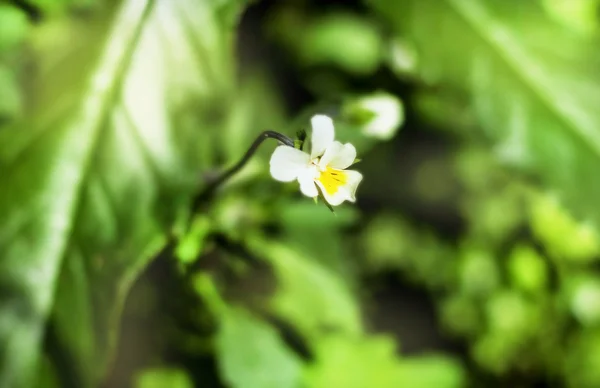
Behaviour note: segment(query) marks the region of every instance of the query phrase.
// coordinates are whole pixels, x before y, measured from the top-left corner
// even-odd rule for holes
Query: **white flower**
[[[374,115],[368,122],[363,125],[363,134],[382,140],[389,140],[395,135],[404,118],[404,112],[402,102],[395,96],[388,93],[378,93],[360,99],[357,104],[362,109],[370,112]]]
[[[328,203],[333,206],[339,205],[346,200],[351,202],[355,202],[355,193],[358,185],[362,179],[362,175],[358,171],[344,170],[354,163],[356,156],[356,149],[351,143],[343,144],[334,140],[334,127],[332,119],[324,115],[314,115],[311,120],[312,130],[310,154],[289,146],[282,145],[276,148],[270,160],[270,172],[274,179],[284,182],[290,182],[294,180],[298,180],[301,192],[308,197],[317,197],[319,193],[317,186]]]

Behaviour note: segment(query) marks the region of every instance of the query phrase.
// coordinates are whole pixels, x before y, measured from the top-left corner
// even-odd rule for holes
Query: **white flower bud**
[[[361,118],[359,122],[365,135],[382,140],[389,140],[394,136],[404,120],[404,109],[401,100],[392,94],[381,92],[359,98],[353,102],[352,109],[361,112],[355,115]]]

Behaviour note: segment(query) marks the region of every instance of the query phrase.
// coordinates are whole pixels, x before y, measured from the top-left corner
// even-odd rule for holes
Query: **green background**
[[[316,388],[600,386],[600,108],[600,2],[596,0],[366,0],[362,1],[122,0],[0,1],[0,387],[151,387]],[[213,178],[240,159],[257,136],[267,128],[293,137],[318,112],[335,119],[337,139],[355,144],[363,177],[355,203],[338,206],[334,213],[300,194],[296,183],[283,184],[270,178],[268,160],[277,142],[267,140],[244,168],[195,210],[190,204]],[[398,108],[398,120],[377,137],[367,129],[371,120],[390,113],[369,110],[364,100],[379,95]]]

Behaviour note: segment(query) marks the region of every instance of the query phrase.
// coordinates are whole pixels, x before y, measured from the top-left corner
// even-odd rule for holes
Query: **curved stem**
[[[236,164],[227,170],[217,178],[206,186],[207,187],[195,197],[192,204],[192,212],[195,213],[203,203],[210,199],[219,186],[221,185],[241,169],[243,168],[257,150],[264,140],[270,138],[275,139],[288,146],[294,147],[294,140],[284,135],[274,131],[266,130],[258,136],[244,155]]]

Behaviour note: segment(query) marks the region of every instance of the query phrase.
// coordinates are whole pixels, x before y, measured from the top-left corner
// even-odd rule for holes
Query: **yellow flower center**
[[[325,191],[330,195],[335,194],[339,189],[339,188],[347,183],[347,177],[346,173],[342,170],[337,170],[327,166],[325,170],[321,172],[321,173],[318,179],[321,183]]]

